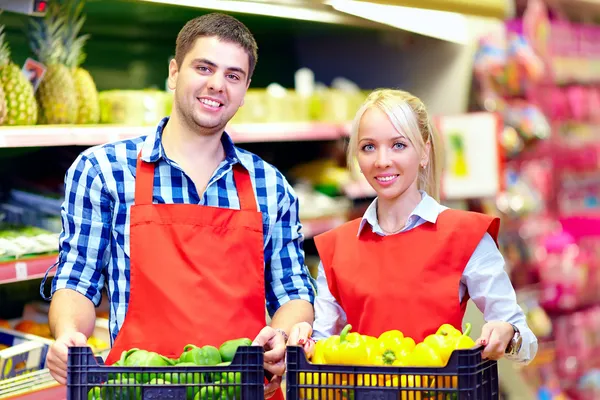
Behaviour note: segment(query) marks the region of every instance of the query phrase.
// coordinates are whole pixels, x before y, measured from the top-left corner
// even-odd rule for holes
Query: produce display
[[[14,324],[14,326],[7,320],[0,319],[0,328],[9,329],[16,331],[41,337],[47,339],[53,340],[48,322],[39,322],[28,319],[24,319]],[[110,344],[98,337],[91,335],[87,343],[95,354],[109,349]],[[0,350],[4,349],[0,343]],[[5,344],[4,348],[8,348]]]
[[[198,400],[211,399],[228,400],[239,399],[241,395],[241,372],[192,372],[178,369],[185,367],[214,367],[229,366],[239,346],[252,346],[252,340],[245,338],[238,338],[223,342],[219,348],[211,345],[207,345],[200,347],[190,344],[186,345],[179,357],[175,359],[166,357],[158,353],[136,348],[122,352],[120,359],[112,367],[173,367],[175,372],[138,372],[108,373],[108,380],[99,386],[94,386],[88,393],[88,400],[108,399],[125,397],[133,399],[141,399],[141,385],[189,385],[186,390],[186,399],[191,400]]]
[[[58,239],[58,235],[37,227],[23,226],[0,223],[0,262],[13,260],[32,255],[37,255],[51,253],[56,251],[56,244]]]
[[[17,65],[12,62],[10,48],[4,32],[4,26],[0,26],[0,125],[32,125],[36,123],[38,118],[38,106],[36,102],[33,87],[30,82]]]
[[[56,2],[51,2],[44,17],[38,19],[30,18],[29,25],[30,47],[37,60],[47,68],[36,92],[36,96],[39,106],[39,124],[72,124],[76,122],[78,110],[76,87],[72,72],[66,64],[68,52],[64,44],[64,37],[66,29],[66,19],[62,12],[60,5]]]
[[[75,87],[76,98],[78,106],[76,124],[94,124],[99,122],[100,115],[100,111],[97,88],[93,79],[89,72],[81,67],[85,59],[85,54],[83,48],[85,42],[89,39],[89,35],[78,36],[86,17],[82,13],[85,2],[80,0],[68,0],[64,6],[64,10],[66,17],[66,27],[64,40],[66,55],[66,65],[71,69]]]
[[[155,90],[108,90],[99,92],[100,122],[104,124],[117,124],[133,126],[151,126],[156,125],[158,121],[166,115],[170,115],[172,104],[172,94],[163,91]]]

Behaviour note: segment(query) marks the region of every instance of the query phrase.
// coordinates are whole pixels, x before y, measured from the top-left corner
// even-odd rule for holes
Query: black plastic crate
[[[259,346],[239,346],[230,365],[223,366],[195,366],[135,367],[105,366],[101,357],[95,357],[89,347],[69,347],[67,385],[67,400],[151,400],[161,399],[184,400],[241,400],[264,399],[264,384],[265,372],[263,368],[263,348]]]
[[[313,364],[308,361],[303,349],[298,346],[288,346],[287,353],[286,400],[293,400],[418,400],[495,400],[499,398],[498,370],[496,361],[482,360],[482,345],[472,349],[454,351],[445,367],[438,368],[418,367],[331,365]]]

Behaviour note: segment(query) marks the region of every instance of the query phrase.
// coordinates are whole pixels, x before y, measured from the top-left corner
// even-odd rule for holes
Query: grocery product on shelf
[[[29,36],[31,49],[38,61],[45,65],[46,71],[36,91],[40,114],[38,124],[72,124],[76,122],[78,111],[76,86],[71,71],[65,64],[68,55],[64,45],[65,17],[59,3],[55,2],[50,2],[44,17],[39,18],[31,17],[29,21]]]
[[[45,365],[45,358],[51,341],[34,336],[13,331],[9,329],[0,328],[0,389],[4,379],[20,376],[43,369]]]
[[[2,100],[4,109],[3,114],[4,118],[0,125],[32,125],[36,123],[38,118],[38,106],[36,102],[33,87],[30,82],[17,65],[12,62],[10,48],[4,32],[4,26],[0,26],[0,89],[3,93]]]
[[[40,228],[34,227],[12,225],[0,223],[0,261],[9,261],[35,255],[48,254],[56,251],[56,244],[58,239],[58,235]]]
[[[99,92],[100,122],[106,124],[115,124],[139,126],[147,126],[154,125],[163,117],[170,114],[172,105],[172,94],[163,91],[155,90],[108,90]]]
[[[300,205],[299,216],[300,220],[304,223],[314,220],[331,217],[345,217],[349,211],[352,203],[345,197],[341,196],[335,197],[331,197],[314,190],[310,185],[299,183],[293,186]]]
[[[64,41],[66,54],[66,64],[72,71],[75,87],[78,108],[76,122],[78,124],[93,124],[99,122],[100,113],[97,89],[91,74],[80,66],[85,60],[84,44],[88,40],[89,35],[78,36],[85,20],[85,16],[82,12],[86,0],[71,0],[64,3],[63,8],[66,18],[66,27]]]

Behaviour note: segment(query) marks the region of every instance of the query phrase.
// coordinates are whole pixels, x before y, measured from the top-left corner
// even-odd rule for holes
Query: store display
[[[63,10],[65,17],[66,30],[63,41],[66,54],[66,66],[71,69],[75,86],[76,97],[78,109],[75,123],[80,124],[94,124],[99,122],[100,114],[98,94],[94,80],[88,71],[80,66],[85,60],[84,46],[90,35],[80,35],[80,31],[85,21],[85,16],[82,12],[85,4],[85,0],[69,0],[63,4]]]
[[[48,254],[56,251],[56,243],[58,239],[58,235],[40,228],[35,227],[17,226],[0,223],[0,262],[13,260],[36,255]]]
[[[155,90],[109,90],[99,92],[100,122],[104,124],[116,124],[123,125],[144,126],[155,125],[157,120],[163,117],[170,114],[172,103],[172,94],[166,92]]]
[[[30,82],[20,69],[11,59],[11,53],[9,44],[4,31],[4,26],[0,25],[0,89],[2,96],[0,99],[0,107],[2,107],[2,121],[0,125],[32,125],[36,123],[38,118],[38,106],[35,99],[33,88]]]
[[[29,29],[30,47],[37,60],[45,66],[46,70],[40,82],[36,92],[40,112],[38,124],[72,124],[76,122],[78,110],[76,86],[71,71],[66,65],[67,52],[64,46],[65,17],[58,2],[51,2],[44,17],[38,19],[30,18],[29,23]]]
[[[46,354],[51,341],[14,331],[4,328],[0,328],[0,382],[6,379],[27,374],[44,368]]]

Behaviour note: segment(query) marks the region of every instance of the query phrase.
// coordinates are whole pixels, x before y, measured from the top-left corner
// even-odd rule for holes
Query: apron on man
[[[138,155],[136,178],[135,197],[130,214],[130,293],[126,316],[106,361],[109,365],[119,360],[122,352],[133,347],[156,352],[170,358],[178,358],[187,344],[220,346],[226,340],[242,337],[254,338],[266,325],[265,308],[263,234],[262,214],[258,209],[249,173],[240,163],[233,165],[234,178],[240,202],[240,210],[190,204],[153,204],[154,172],[156,164],[143,161]],[[280,389],[272,399],[284,399]]]

